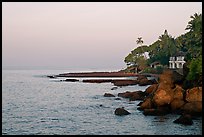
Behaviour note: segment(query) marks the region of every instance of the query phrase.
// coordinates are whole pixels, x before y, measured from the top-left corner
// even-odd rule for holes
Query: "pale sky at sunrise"
[[[166,28],[169,34],[175,37],[185,33],[185,29],[190,18],[194,13],[202,13],[202,2],[142,2],[75,2],[15,2],[2,2],[2,67],[13,66],[27,67],[25,66],[46,68],[46,67],[87,69],[92,68],[97,68],[115,70],[125,68],[124,58],[137,46],[136,41],[138,37],[142,37],[145,45],[149,45],[156,41]]]

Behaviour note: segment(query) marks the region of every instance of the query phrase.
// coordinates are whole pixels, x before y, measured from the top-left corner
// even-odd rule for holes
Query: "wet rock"
[[[187,114],[183,114],[185,115],[182,115],[177,119],[172,122],[174,123],[186,125],[192,125],[193,123],[191,115]]]
[[[141,91],[137,91],[131,92],[127,91],[123,93],[118,93],[118,96],[121,97],[125,98],[129,98],[130,101],[141,100],[143,100],[145,98],[146,94],[145,92]]]
[[[144,102],[142,101],[138,103],[137,106],[142,106],[140,105]]]
[[[119,116],[131,114],[131,113],[126,110],[122,107],[123,108],[117,108],[114,113],[116,114],[114,115],[119,115]]]
[[[51,78],[55,78],[57,77],[53,75],[49,75],[47,77]]]
[[[123,93],[118,93],[118,95],[119,97],[128,98],[130,97],[132,93],[129,91],[127,91]]]
[[[63,81],[70,82],[75,82],[80,80],[74,79],[67,79]]]
[[[114,97],[116,96],[110,93],[106,93],[105,92],[104,97]]]
[[[114,87],[112,88],[111,89],[111,90],[115,90],[119,87]]]
[[[110,79],[85,79],[87,80],[83,80],[83,82],[88,83],[105,83],[113,81]]]
[[[186,96],[185,97],[186,101],[191,102],[198,101],[202,101],[202,87],[193,87],[195,88],[188,89],[186,92]]]
[[[115,98],[115,100],[121,100],[121,98]]]

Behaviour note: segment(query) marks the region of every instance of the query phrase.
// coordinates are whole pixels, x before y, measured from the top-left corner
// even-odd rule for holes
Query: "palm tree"
[[[198,30],[203,29],[198,27],[199,26],[203,26],[198,24],[202,23],[202,14],[195,13],[194,16],[190,16],[190,17],[192,20],[188,22],[188,24],[186,28],[186,30],[195,31],[200,31]]]
[[[142,37],[139,37],[137,41],[136,39],[137,44],[143,44],[143,42]]]
[[[144,50],[142,46],[143,42],[142,37],[138,37],[138,39],[136,41],[137,44],[141,44],[140,45],[142,49],[142,51],[144,55],[145,59],[147,59],[146,54],[145,56]]]

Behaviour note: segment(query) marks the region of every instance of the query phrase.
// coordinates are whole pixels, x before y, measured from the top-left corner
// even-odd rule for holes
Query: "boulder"
[[[185,104],[184,100],[183,100],[176,98],[171,102],[170,107],[171,105],[171,110],[174,111],[180,110],[181,107]]]
[[[183,114],[185,115],[182,115],[177,119],[172,122],[174,123],[186,125],[192,125],[193,123],[191,115],[187,114]]]
[[[137,91],[131,92],[127,91],[124,93],[118,93],[118,96],[121,97],[125,98],[129,98],[130,101],[141,100],[143,100],[145,98],[146,94],[145,92],[141,91]]]
[[[158,86],[158,84],[154,84],[150,86],[145,90],[145,93],[149,94],[155,91],[156,91],[156,90]]]
[[[174,97],[172,98],[177,99],[183,100],[184,97],[183,94],[185,91],[181,86],[177,85],[176,86],[173,91],[174,93]]]
[[[126,110],[122,107],[123,108],[117,108],[114,113],[116,114],[114,115],[119,115],[119,116],[131,114],[131,113]]]
[[[105,92],[104,97],[114,97],[116,96],[110,93],[106,93]]]
[[[153,104],[150,97],[146,98],[140,105],[141,106],[136,109],[140,110],[149,109],[153,108]]]
[[[156,106],[160,106],[169,105],[173,99],[174,97],[174,93],[173,89],[175,88],[175,85],[174,85],[172,77],[173,73],[171,70],[167,70],[163,72],[159,77],[159,84],[156,91],[155,91],[153,95],[153,99],[152,100],[155,105]]]
[[[193,87],[195,88],[188,89],[186,92],[185,100],[188,102],[201,101],[202,101],[202,87]]]
[[[139,85],[140,86],[144,86],[153,84],[152,83],[152,81],[147,79],[141,79],[141,81],[140,79],[138,83]]]
[[[158,91],[158,88],[153,97],[153,100],[152,100],[155,105],[156,106],[160,106],[169,105],[173,99],[173,95],[172,95],[167,91],[163,89],[159,89]]]
[[[198,116],[202,115],[202,102],[200,101],[196,101],[198,102],[189,102],[184,104],[181,108],[181,110],[185,113],[192,114],[190,115]]]

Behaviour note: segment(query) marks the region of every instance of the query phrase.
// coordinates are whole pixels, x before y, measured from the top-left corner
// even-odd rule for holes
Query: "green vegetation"
[[[149,68],[150,64],[156,61],[159,61],[161,65],[167,67],[169,63],[169,57],[175,54],[179,51],[181,51],[185,53],[185,61],[190,65],[188,65],[189,71],[185,80],[192,81],[195,83],[202,83],[202,14],[195,13],[193,16],[190,16],[190,20],[188,23],[186,28],[187,32],[183,34],[176,38],[174,38],[165,30],[163,35],[159,36],[157,40],[150,45],[142,45],[143,43],[142,37],[139,37],[136,41],[136,42],[139,46],[131,51],[125,58],[124,62],[128,65],[128,68],[136,67],[135,71],[136,70],[140,70],[140,72],[153,72],[158,73],[162,71],[162,68],[156,68],[161,70],[160,71],[153,68]],[[145,51],[149,53],[149,58],[148,58],[144,55]]]

